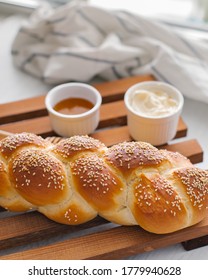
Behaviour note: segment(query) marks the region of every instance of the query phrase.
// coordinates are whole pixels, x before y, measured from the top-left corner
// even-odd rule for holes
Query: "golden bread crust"
[[[58,144],[54,145],[38,136],[27,133],[23,133],[8,137],[0,142],[0,206],[13,211],[26,211],[30,209],[34,209],[42,213],[50,219],[60,223],[71,225],[81,224],[90,220],[99,215],[112,222],[124,225],[138,225],[150,232],[161,234],[173,232],[197,223],[207,215],[208,205],[208,172],[194,167],[188,159],[181,154],[158,149],[147,143],[141,142],[124,142],[108,148],[99,141],[88,136],[76,136],[63,140]]]
[[[9,169],[10,177],[15,184],[15,188],[19,194],[31,203],[37,206],[41,205],[58,203],[63,200],[68,193],[69,186],[67,185],[66,176],[63,164],[55,158],[50,155],[44,151],[40,150],[33,150],[30,149],[21,151],[9,165]]]
[[[95,152],[99,151],[100,148],[102,150],[106,146],[98,140],[95,139],[88,136],[74,136],[69,138],[68,138],[61,141],[56,145],[52,151],[58,155],[60,155],[63,159],[70,160],[76,155],[81,153],[82,152]]]
[[[151,232],[158,233],[162,233],[171,232],[179,229],[184,227],[187,223],[187,211],[183,203],[177,190],[173,188],[170,182],[165,178],[159,174],[141,174],[140,178],[138,178],[132,187],[132,201],[130,201],[131,206],[134,216],[138,223],[145,229]]]
[[[120,193],[123,189],[123,185],[119,178],[115,176],[108,166],[105,163],[102,158],[100,158],[95,154],[85,157],[81,157],[77,159],[71,164],[71,168],[73,177],[74,184],[76,189],[85,199],[89,203],[98,211],[100,210],[104,210],[115,207],[115,202],[114,197]]]
[[[47,142],[42,138],[34,134],[23,132],[25,133],[15,134],[13,136],[7,137],[0,141],[0,152],[2,156],[6,159],[10,158],[13,155],[20,149],[26,147],[28,148],[33,146],[41,148],[45,148],[47,144]]]
[[[147,143],[143,142],[124,142],[113,146],[106,151],[105,155],[105,159],[124,174],[133,172],[131,171],[133,170],[142,167],[155,167],[161,164],[163,163],[161,162],[167,161],[166,157],[161,154],[158,149]]]

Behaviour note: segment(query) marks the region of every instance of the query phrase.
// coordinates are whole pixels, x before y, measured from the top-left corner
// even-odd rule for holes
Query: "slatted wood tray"
[[[194,226],[171,234],[159,235],[149,233],[137,226],[128,227],[115,225],[99,217],[89,222],[79,226],[67,226],[56,223],[48,219],[39,213],[35,212],[23,213],[9,213],[1,209],[0,214],[0,259],[118,259],[125,258],[131,255],[140,253],[182,242],[188,250],[190,244],[194,248],[205,244],[201,242],[208,234],[208,217],[200,223]],[[135,83],[148,80],[154,80],[154,77],[147,75],[128,78],[116,81],[93,85],[101,92],[103,99],[103,103],[101,109],[101,117],[98,129],[92,136],[102,141],[108,146],[124,141],[131,141],[126,123],[126,112],[123,100],[123,96],[128,87]],[[41,96],[34,98],[0,105],[0,130],[4,130],[10,132],[15,133],[24,131],[31,132],[47,137],[55,135],[51,128],[44,103],[45,96]],[[200,163],[203,159],[203,152],[199,144],[196,139],[186,140],[187,126],[180,117],[176,138],[180,138],[180,141],[175,141],[162,147],[173,151],[177,151],[188,157],[194,163]],[[188,240],[194,239],[195,244]],[[196,242],[200,236],[200,242]]]

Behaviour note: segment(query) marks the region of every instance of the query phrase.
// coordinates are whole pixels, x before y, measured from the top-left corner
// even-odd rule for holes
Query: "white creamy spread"
[[[130,104],[134,111],[140,114],[151,117],[156,117],[168,115],[172,113],[177,110],[178,104],[178,102],[167,94],[166,92],[160,91],[154,91],[140,90],[136,90],[134,94],[132,94],[130,101],[129,99]]]

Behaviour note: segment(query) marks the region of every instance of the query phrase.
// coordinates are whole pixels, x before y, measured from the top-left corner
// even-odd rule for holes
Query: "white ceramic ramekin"
[[[51,89],[48,93],[45,100],[45,104],[48,111],[52,127],[55,132],[59,135],[65,137],[69,137],[75,135],[85,135],[90,134],[97,128],[99,121],[99,110],[102,102],[102,98],[98,90],[90,85],[83,83],[76,83],[72,82],[70,83],[62,84]],[[71,97],[80,98],[85,99],[93,103],[94,107],[88,111],[84,113],[75,115],[68,115],[57,112],[52,108],[60,101]]]
[[[162,145],[173,139],[176,134],[180,114],[181,114],[184,102],[183,96],[179,90],[172,86],[166,83],[155,81],[148,82],[144,82],[136,84],[129,88],[125,94],[124,99],[125,104],[127,109],[127,121],[129,129],[129,133],[134,140],[140,141],[144,141],[156,146]],[[159,91],[165,92],[170,96],[177,101],[178,105],[176,110],[172,113],[165,116],[147,116],[140,114],[133,109],[130,102],[132,96],[136,90]]]

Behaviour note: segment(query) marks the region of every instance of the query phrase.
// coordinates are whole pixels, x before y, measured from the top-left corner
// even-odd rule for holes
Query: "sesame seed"
[[[137,166],[143,166],[151,164],[152,165],[157,165],[161,163],[162,163],[162,161],[166,160],[166,157],[156,148],[150,144],[143,142],[135,142],[131,141],[133,142],[124,142],[113,146],[106,150],[105,155],[106,160],[115,166],[125,171],[126,170],[131,170],[137,168],[139,167]]]
[[[63,176],[64,172],[61,162],[56,159],[57,158],[52,157],[42,150],[28,150],[22,150],[14,160],[12,165],[12,169],[15,181],[17,182],[16,186],[28,187],[33,186],[44,187],[62,190],[64,189],[64,184],[65,176]]]
[[[0,142],[0,151],[2,154],[6,159],[9,157],[19,148],[26,145],[30,146],[32,145],[36,147],[41,147],[45,148],[47,145],[47,141],[46,141],[41,137],[31,133],[22,132],[24,133],[14,134],[12,135],[7,137]]]
[[[99,149],[103,149],[107,147],[106,146],[98,140],[88,136],[89,135],[84,135],[86,136],[74,136],[63,140],[58,143],[53,150],[54,152],[59,154],[64,158],[70,159],[70,157],[78,152],[83,151],[99,151]]]
[[[189,197],[191,202],[194,207],[198,207],[199,211],[204,206],[202,203],[208,195],[208,172],[194,167],[195,168],[184,168],[176,171],[175,173],[184,185],[186,188],[186,192]]]
[[[78,220],[78,216],[75,212],[74,214],[70,208],[65,212],[64,216],[68,221],[69,222],[73,222],[74,223],[75,221],[75,224]]]
[[[111,191],[113,190],[113,185],[116,189],[118,185],[118,180],[106,164],[103,159],[96,154],[95,155],[91,155],[87,157],[81,157],[77,159],[72,163],[70,165],[72,172],[73,176],[77,177],[78,181],[79,179],[79,184],[86,188],[91,188],[101,193],[106,194]],[[118,191],[120,188],[119,186]]]

